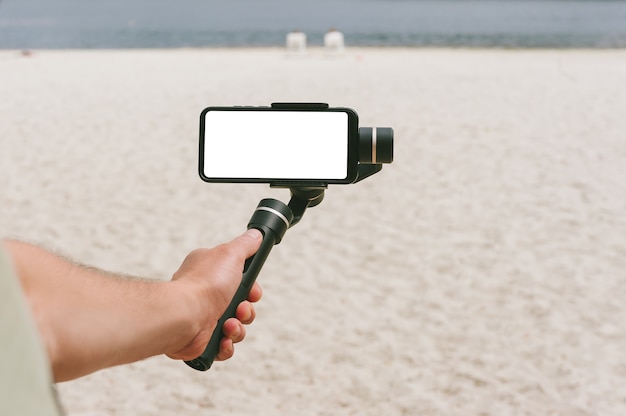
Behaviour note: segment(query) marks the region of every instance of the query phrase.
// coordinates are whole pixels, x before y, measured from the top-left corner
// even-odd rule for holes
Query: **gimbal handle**
[[[263,199],[258,205],[248,224],[248,229],[255,228],[261,231],[263,235],[262,243],[256,253],[246,261],[240,285],[226,311],[218,321],[207,346],[202,354],[198,357],[185,363],[196,370],[205,371],[209,369],[218,354],[221,340],[223,336],[223,326],[226,320],[235,316],[238,305],[247,299],[250,291],[273,246],[279,243],[287,230],[291,225],[294,217],[291,208],[280,201],[273,199]]]

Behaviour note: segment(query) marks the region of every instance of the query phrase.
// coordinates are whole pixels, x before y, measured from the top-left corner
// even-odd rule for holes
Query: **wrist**
[[[155,310],[155,315],[161,318],[159,326],[154,332],[154,347],[149,355],[171,354],[185,347],[201,330],[201,325],[198,318],[201,314],[201,306],[191,287],[180,282],[174,281],[154,283],[158,301],[152,306]]]

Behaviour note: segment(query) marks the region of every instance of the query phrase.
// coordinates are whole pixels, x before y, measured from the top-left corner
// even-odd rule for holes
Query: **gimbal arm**
[[[249,292],[269,254],[274,245],[279,244],[287,229],[299,222],[307,207],[318,205],[322,201],[324,194],[324,188],[290,188],[292,196],[288,206],[280,201],[273,199],[264,199],[260,201],[248,224],[248,229],[255,228],[261,231],[263,238],[260,246],[256,253],[246,261],[240,285],[224,314],[218,321],[207,346],[202,354],[198,357],[185,363],[196,370],[205,371],[209,369],[218,353],[220,342],[223,336],[223,326],[226,320],[235,316],[238,305],[247,299]]]

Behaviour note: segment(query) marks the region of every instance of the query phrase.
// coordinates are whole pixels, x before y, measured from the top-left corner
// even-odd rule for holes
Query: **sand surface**
[[[287,201],[289,192],[260,185],[204,184],[196,175],[198,115],[208,105],[265,105],[277,101],[320,101],[356,109],[362,126],[391,126],[396,130],[396,162],[360,184],[330,188],[322,205],[311,210],[272,253],[259,278],[266,292],[245,343],[238,345],[235,358],[202,374],[164,357],[103,371],[58,387],[68,415],[607,415],[626,415],[626,51],[527,51],[407,49],[348,49],[342,57],[330,57],[315,49],[300,57],[288,57],[282,49],[209,49],[205,50],[37,51],[28,58],[15,51],[0,51],[0,229],[3,235],[34,241],[99,268],[168,280],[190,249],[219,244],[242,232],[258,201],[269,196]]]

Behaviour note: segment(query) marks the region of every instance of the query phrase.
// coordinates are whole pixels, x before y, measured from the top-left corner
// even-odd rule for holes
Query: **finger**
[[[223,333],[224,337],[231,339],[235,343],[241,342],[245,338],[246,330],[244,326],[238,319],[234,318],[230,318],[224,323],[223,328]]]
[[[244,301],[239,304],[237,308],[235,316],[242,324],[246,325],[251,324],[254,320],[256,316],[255,310],[253,305],[249,301]]]
[[[255,282],[250,291],[248,295],[248,296],[247,300],[254,303],[254,302],[258,302],[262,297],[263,293],[262,288],[257,282]]]
[[[259,230],[255,229],[250,229],[243,234],[239,236],[232,240],[229,244],[234,246],[241,251],[242,256],[247,259],[256,253],[262,241],[262,234]]]
[[[222,361],[226,360],[230,358],[234,355],[234,346],[233,341],[229,338],[223,337],[220,343],[220,348],[216,358],[217,361]]]

